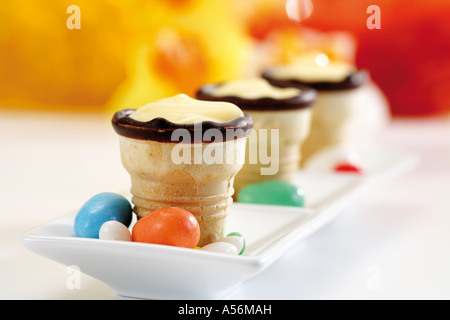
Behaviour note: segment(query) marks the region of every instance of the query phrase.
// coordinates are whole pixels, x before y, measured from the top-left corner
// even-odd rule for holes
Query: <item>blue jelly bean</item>
[[[130,225],[132,218],[132,208],[130,203],[127,199],[120,195],[112,193],[101,193],[94,196],[85,203],[80,210],[77,215],[74,222],[74,228],[76,236],[90,238],[99,238],[99,231],[101,227],[105,222],[113,220],[120,222],[128,227]]]

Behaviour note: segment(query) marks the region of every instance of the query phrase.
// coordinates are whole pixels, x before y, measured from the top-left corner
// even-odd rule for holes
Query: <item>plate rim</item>
[[[274,205],[264,205],[241,203],[234,203],[233,205],[243,208],[248,207],[260,207],[268,211],[279,210],[300,215],[296,219],[307,218],[299,225],[291,229],[269,244],[269,249],[265,249],[261,252],[254,255],[233,255],[180,247],[165,245],[114,240],[105,240],[94,238],[86,238],[74,236],[68,236],[64,235],[60,236],[39,234],[39,229],[48,227],[53,224],[58,224],[59,220],[71,219],[76,216],[77,211],[73,211],[35,227],[25,232],[20,235],[20,240],[23,246],[34,253],[33,246],[36,244],[51,244],[59,246],[74,246],[79,245],[103,248],[107,247],[122,250],[128,248],[141,252],[147,250],[156,254],[183,255],[197,256],[203,259],[217,259],[229,263],[251,267],[257,271],[262,270],[269,266],[272,262],[277,260],[281,255],[289,249],[291,245],[283,244],[286,242],[290,243],[297,241],[285,238],[290,234],[295,233],[298,229],[303,227],[317,216],[317,211],[310,208],[293,207]]]

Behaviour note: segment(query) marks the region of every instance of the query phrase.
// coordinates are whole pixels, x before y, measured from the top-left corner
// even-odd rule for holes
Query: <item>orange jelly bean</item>
[[[188,211],[181,208],[171,207],[167,207],[165,208],[158,209],[144,216],[136,222],[132,230],[132,241],[173,246],[189,248],[195,248],[199,241],[200,237],[200,229],[198,221],[193,214]]]

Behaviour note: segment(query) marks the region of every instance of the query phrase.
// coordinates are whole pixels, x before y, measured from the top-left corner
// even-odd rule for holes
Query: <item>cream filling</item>
[[[294,64],[276,67],[271,70],[271,76],[276,79],[283,80],[296,80],[304,82],[343,82],[350,74],[356,70],[354,66],[348,63],[340,61],[330,61],[326,55],[322,54],[318,54],[313,59],[309,57],[304,59],[300,59]]]
[[[150,103],[140,108],[130,115],[132,119],[143,122],[146,122],[159,117],[166,119],[174,123],[181,124],[192,124],[196,122],[207,121],[212,121],[220,123],[228,122],[241,117],[244,117],[242,110],[232,103],[224,102],[218,102],[204,101],[191,98],[183,93],[175,96]]]
[[[215,89],[211,94],[216,97],[234,96],[247,99],[271,98],[278,99],[286,99],[295,97],[301,94],[301,90],[294,88],[278,88],[271,85],[265,79],[259,78],[245,78],[226,82]]]

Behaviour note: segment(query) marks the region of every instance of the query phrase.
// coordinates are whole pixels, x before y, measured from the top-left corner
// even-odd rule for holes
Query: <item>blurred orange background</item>
[[[0,5],[0,107],[5,108],[68,110],[113,110],[138,107],[152,100],[180,93],[192,95],[200,85],[242,76],[257,75],[265,67],[275,64],[290,62],[302,53],[313,50],[324,52],[332,58],[347,60],[369,70],[373,79],[388,97],[393,116],[424,116],[450,112],[450,2],[446,0],[422,0],[413,2],[404,0],[313,0],[314,11],[311,16],[300,24],[288,20],[284,0],[95,0],[60,1],[16,0],[1,0]],[[368,5],[377,4],[381,10],[381,30],[369,30],[366,25]],[[66,23],[70,15],[65,11],[74,4],[80,7],[81,29],[68,30]]]

